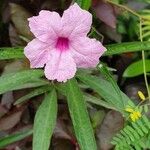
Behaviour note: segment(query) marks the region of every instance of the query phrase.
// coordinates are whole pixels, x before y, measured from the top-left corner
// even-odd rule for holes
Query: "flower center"
[[[56,47],[58,50],[63,51],[67,50],[69,47],[69,39],[64,37],[59,37],[57,40]]]

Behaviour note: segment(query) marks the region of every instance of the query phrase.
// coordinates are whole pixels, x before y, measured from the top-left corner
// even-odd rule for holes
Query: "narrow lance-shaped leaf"
[[[22,103],[29,100],[30,99],[34,97],[42,94],[46,92],[51,90],[51,87],[49,86],[43,86],[45,87],[41,87],[36,89],[24,96],[18,99],[14,104],[15,105]]]
[[[47,94],[44,100],[37,111],[34,122],[33,140],[33,150],[48,150],[49,148],[50,142],[53,132],[53,131],[55,127],[57,114],[57,97],[56,92],[54,89],[49,93]]]
[[[111,84],[112,86],[115,90],[118,95],[118,97],[120,100],[121,102],[122,100],[121,92],[119,88],[119,87],[116,82],[113,78],[113,77],[106,67],[105,65],[100,64],[98,67],[98,68],[100,71]]]
[[[114,89],[114,87],[107,81],[101,78],[95,77],[97,76],[92,76],[88,75],[81,71],[82,72],[78,72],[77,77],[83,82],[87,85],[89,85],[89,87],[95,91],[106,101],[112,105],[119,111],[123,113],[125,111],[123,111],[128,101],[130,101],[130,100],[121,90],[120,93],[121,91],[122,100],[119,98],[117,92],[116,94],[116,89]]]
[[[150,50],[150,41],[145,41],[143,42],[129,42],[117,44],[106,45],[107,50],[104,55],[106,56],[118,54],[130,52],[135,52],[145,50],[143,51],[147,51]]]
[[[88,114],[85,102],[83,98],[83,96],[79,88],[76,80],[75,79],[71,79],[66,83],[67,99],[70,113],[74,128],[77,139],[81,150],[97,150],[96,145],[96,144],[93,131],[90,120]]]
[[[8,145],[23,139],[31,135],[32,134],[32,130],[24,130],[26,131],[22,131],[8,136],[4,137],[0,139],[0,148],[3,148],[7,146]]]
[[[27,83],[17,86],[16,86],[10,90],[16,90],[30,88],[38,87],[42,86],[47,85],[50,83],[48,81],[41,79],[35,79],[35,80],[27,82]]]
[[[116,107],[115,107],[111,104],[103,100],[99,97],[96,97],[86,93],[83,93],[83,96],[86,102],[88,102],[98,105],[102,106],[106,108],[116,110],[117,111]],[[55,88],[59,91],[57,92],[59,92],[63,95],[67,96],[65,95],[67,95],[67,91],[66,90],[68,89],[66,89],[64,84],[58,84],[58,86],[57,84]]]
[[[101,100],[101,99],[96,97],[89,94],[84,94],[84,97],[87,103],[88,102],[101,106],[102,106],[106,108],[116,110],[117,112],[117,109],[111,104],[103,100]]]
[[[20,58],[24,58],[23,49],[24,48],[0,48],[0,60],[11,59]]]
[[[133,63],[127,67],[123,74],[124,77],[134,77],[140,75],[144,73],[143,64],[143,60],[139,60],[139,61]],[[145,62],[146,72],[150,72],[150,60],[146,59]]]
[[[25,71],[20,71],[15,73],[11,73],[3,75],[0,78],[0,94],[4,93],[13,89],[16,87],[20,86],[30,81],[36,80],[37,79],[43,76],[43,71],[41,70],[23,70]]]
[[[123,53],[132,52],[136,52],[144,50],[145,51],[149,51],[150,49],[150,41],[145,41],[143,42],[127,42],[118,44],[114,44],[106,45],[104,46],[108,49],[107,50],[104,55],[105,56],[114,55]],[[25,57],[23,53],[23,47],[12,47],[8,48],[0,48],[0,60],[10,59],[23,58]],[[79,0],[78,4],[84,5],[82,3],[82,0]],[[83,7],[89,8],[90,4],[89,6],[87,5],[86,7],[86,5]]]

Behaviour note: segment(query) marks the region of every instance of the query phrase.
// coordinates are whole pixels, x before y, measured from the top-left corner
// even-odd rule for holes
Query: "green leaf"
[[[131,52],[135,52],[142,51],[142,50],[146,51],[150,50],[150,41],[145,41],[143,42],[127,42],[119,44],[116,44],[106,45],[107,50],[104,55],[105,56],[114,55],[124,53]],[[16,48],[18,47],[11,48],[12,47],[8,48],[0,48],[0,60],[11,59],[20,58],[24,58],[23,50],[24,49],[20,47]],[[88,10],[91,4],[91,0],[76,0],[77,3],[84,9]]]
[[[23,139],[31,135],[32,134],[32,130],[28,130],[20,132],[10,135],[6,136],[2,138],[0,138],[0,148],[3,148],[7,146],[8,145]]]
[[[50,84],[48,83],[50,82],[45,80],[40,79],[36,80],[30,81],[22,85],[17,86],[11,89],[12,90],[18,90],[28,88],[40,87],[41,86]]]
[[[24,48],[0,48],[0,60],[12,59],[23,58],[24,58],[23,49]]]
[[[113,105],[105,101],[100,99],[101,98],[98,98],[89,94],[84,94],[84,97],[87,103],[88,102],[101,106],[102,106],[106,108],[111,109],[118,111]]]
[[[48,150],[49,148],[50,142],[53,132],[53,131],[55,127],[57,114],[57,97],[56,92],[54,89],[49,93],[47,94],[44,100],[37,111],[34,122],[33,140],[33,150]]]
[[[43,76],[43,71],[41,70],[35,69],[37,70],[26,70],[13,73],[9,73],[1,76],[0,79],[0,94],[4,93],[13,89],[16,87],[20,86],[26,83],[37,79]]]
[[[144,50],[147,51],[145,50],[150,50],[150,43],[149,41],[145,41],[143,42],[129,42],[118,44],[116,44],[106,45],[107,50],[104,55],[106,56],[118,54],[129,52],[135,52]],[[23,49],[23,48],[16,47],[12,48],[11,47],[9,48],[0,48],[0,60],[8,59],[23,58],[24,58]],[[88,10],[91,4],[91,0],[76,0],[76,1],[83,9],[87,9]]]
[[[76,80],[75,79],[71,79],[66,83],[67,99],[70,113],[74,128],[77,139],[81,150],[97,150],[96,144],[93,131],[90,120],[88,114],[85,101],[84,102],[83,96],[79,88]]]
[[[75,0],[76,4],[77,2],[79,6],[83,9],[88,10],[90,8],[91,4],[91,0]]]
[[[118,44],[116,44],[106,45],[107,50],[104,55],[105,56],[113,55],[118,54],[130,52],[135,52],[142,51],[142,50],[146,51],[150,50],[150,41],[145,41],[143,42],[129,42]]]
[[[115,88],[113,87],[111,83],[101,78],[99,78],[95,76],[93,76],[86,74],[82,71],[80,72],[78,72],[77,77],[83,82],[87,85],[89,85],[89,87],[98,93],[102,98],[109,103],[119,111],[123,113],[124,111],[124,109],[128,101],[130,101],[130,100],[121,90],[120,93],[121,91],[122,100],[119,98]]]
[[[124,77],[134,77],[140,75],[144,73],[143,68],[143,61],[141,60],[138,61],[133,63],[127,67],[123,74]],[[150,72],[150,60],[146,59],[148,60],[145,60],[146,72]]]
[[[105,65],[100,64],[98,67],[98,68],[100,71],[111,84],[115,90],[118,95],[118,99],[119,97],[122,102],[122,100],[121,92],[119,88],[119,87],[116,82],[113,78],[113,77],[106,67]]]
[[[117,109],[111,104],[103,100],[102,101],[100,97],[96,97],[86,93],[83,93],[83,96],[86,102],[88,102],[92,103],[96,105],[102,106],[106,108],[116,110],[117,112]],[[67,91],[66,90],[68,89],[65,88],[65,84],[58,84],[56,85],[55,83],[55,87],[58,91],[59,92],[63,95],[66,96],[67,95]]]
[[[36,96],[40,95],[44,93],[46,93],[46,92],[51,90],[51,87],[49,86],[43,86],[45,87],[41,87],[34,90],[28,94],[18,99],[14,104],[15,105],[20,104],[24,102],[26,102],[30,99]]]

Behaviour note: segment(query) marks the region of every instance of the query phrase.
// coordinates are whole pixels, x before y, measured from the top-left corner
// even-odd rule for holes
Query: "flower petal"
[[[84,36],[88,35],[87,34],[90,30],[92,22],[92,16],[88,11],[81,9],[75,2],[75,4],[71,6],[66,10],[65,10],[63,15],[62,18],[62,27],[63,25],[61,33],[63,34],[62,36],[73,38],[77,36],[79,37]]]
[[[56,12],[52,12],[44,10],[40,11],[40,12],[38,16],[34,16],[28,19],[29,23],[29,26],[31,31],[35,36],[35,37],[44,42],[48,41],[50,39],[56,39],[58,36],[59,31],[60,33],[61,27],[61,19],[60,15]]]
[[[44,67],[44,64],[48,61],[48,57],[50,52],[49,52],[52,48],[53,47],[45,43],[38,40],[39,39],[35,39],[30,42],[28,44],[24,49],[24,53],[25,55],[30,61],[31,68],[35,68]]]
[[[75,40],[71,43],[72,50],[71,51],[72,54],[76,64],[77,64],[77,67],[82,68],[97,67],[95,66],[99,63],[99,59],[102,54],[106,51],[106,49],[100,42],[95,39],[91,39],[87,37],[83,37],[85,38],[79,38]]]
[[[49,62],[47,63],[46,64],[45,71],[45,75],[47,79],[51,80],[55,80],[55,79],[59,82],[66,82],[68,78],[69,79],[73,78],[76,72],[76,65],[72,57],[68,51],[61,52],[57,50],[53,50],[53,52],[51,52],[51,57]]]

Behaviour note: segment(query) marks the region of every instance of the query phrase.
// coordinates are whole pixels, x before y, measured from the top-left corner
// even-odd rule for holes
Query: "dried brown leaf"
[[[23,109],[20,110],[11,114],[7,116],[2,117],[0,120],[0,131],[5,130],[7,130],[12,128],[20,121],[23,111]]]
[[[96,132],[98,139],[98,143],[100,147],[101,150],[109,150],[113,147],[110,143],[113,136],[122,128],[123,128],[124,122],[124,120],[122,116],[119,112],[113,111],[112,111],[108,112],[108,113],[104,119],[104,120],[99,130],[97,130],[97,134]]]
[[[99,1],[99,3],[96,3],[98,4],[94,6],[94,9],[98,18],[102,21],[109,26],[113,28],[116,28],[116,22],[117,22],[116,18],[116,14],[114,9],[113,6],[112,6],[109,4],[102,1]]]
[[[54,133],[55,138],[61,138],[71,140],[72,139],[71,135],[70,135],[68,130],[67,127],[68,126],[65,126],[64,122],[61,120],[57,120],[57,123],[55,128]]]
[[[5,115],[8,111],[8,109],[7,109],[3,106],[0,104],[0,118]]]
[[[28,24],[28,20],[27,19],[33,15],[26,10],[26,9],[19,5],[14,3],[9,3],[10,9],[10,11],[11,19],[16,29],[18,34],[21,36],[22,36],[27,39],[31,40],[33,36],[31,32],[30,31]]]
[[[10,92],[5,92],[7,93],[3,94],[1,101],[1,105],[6,107],[6,108],[10,109],[11,106],[14,100],[12,91],[8,91]]]

